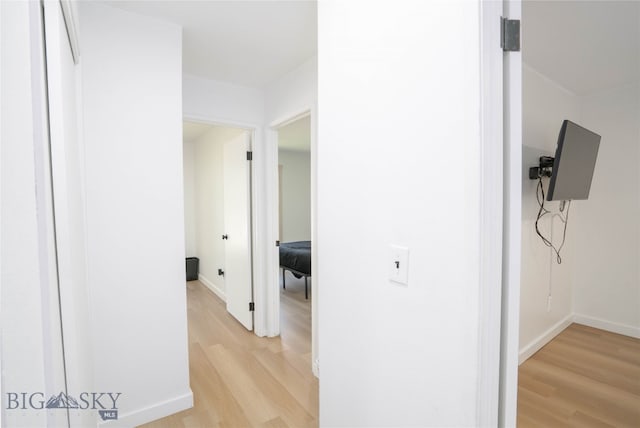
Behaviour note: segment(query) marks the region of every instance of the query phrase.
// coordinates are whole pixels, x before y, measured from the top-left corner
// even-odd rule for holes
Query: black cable
[[[571,206],[571,200],[568,201],[567,209],[564,220],[563,238],[561,244],[556,252],[558,264],[561,264],[562,260],[559,254],[565,244],[567,227],[568,223],[570,206]]]
[[[553,249],[556,254],[558,264],[562,264],[562,258],[559,254],[565,244],[570,204],[570,200],[565,217],[560,216],[561,220],[564,224],[563,237],[560,247],[556,248],[551,241],[544,236],[540,231],[539,224],[540,219],[551,212],[544,207],[545,199],[544,189],[542,181],[542,177],[540,175],[536,191],[536,197],[540,208],[539,209],[535,224],[535,229],[537,234],[542,240],[545,245]]]

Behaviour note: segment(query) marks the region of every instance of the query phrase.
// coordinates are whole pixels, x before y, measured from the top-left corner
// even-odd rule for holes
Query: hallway
[[[187,290],[190,357],[190,382],[194,397],[193,408],[145,425],[149,428],[178,427],[317,427],[318,403],[318,379],[313,376],[311,369],[310,303],[304,300],[304,286],[296,287],[295,280],[287,280],[287,291],[281,291],[281,318],[282,336],[275,338],[260,338],[245,329],[227,313],[223,302],[198,281],[187,282]]]

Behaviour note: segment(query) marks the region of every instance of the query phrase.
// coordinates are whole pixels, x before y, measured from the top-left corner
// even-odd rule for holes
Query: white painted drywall
[[[130,426],[140,424],[191,406],[192,396],[189,386],[187,343],[183,199],[181,30],[177,26],[99,4],[82,3],[80,7],[85,157],[86,166],[89,296],[91,296],[95,383],[96,390],[121,392],[118,424]]]
[[[211,80],[189,75],[183,75],[183,113],[185,118],[210,120],[217,121],[221,124],[240,124],[257,125],[262,124],[264,115],[264,95],[263,90],[236,85],[229,83]]]
[[[386,1],[351,2],[325,1],[319,3],[318,239],[319,272],[322,282],[318,288],[320,333],[320,419],[322,426],[476,426],[478,374],[480,162],[479,6],[477,2],[403,2],[401,7]],[[408,287],[388,281],[391,243],[409,247]]]
[[[539,208],[536,198],[537,181],[528,179],[528,167],[537,165],[539,157],[543,155],[554,156],[559,131],[563,120],[568,119],[581,124],[578,98],[570,92],[524,63],[523,68],[523,134],[522,197],[522,259],[520,309],[520,349],[521,361],[529,356],[543,345],[569,323],[572,312],[572,287],[576,225],[574,221],[581,208],[576,204],[572,207],[566,243],[562,251],[562,264],[558,265],[555,256],[536,234],[534,225]],[[562,222],[553,215],[558,213],[558,202],[546,202],[545,207],[551,211],[540,222],[540,229],[549,238],[553,222],[553,241],[558,246],[562,238]],[[551,309],[547,312],[547,300],[551,292]],[[546,193],[549,180],[544,178],[543,182]]]
[[[255,129],[252,142],[253,159],[253,212],[266,214],[256,216],[253,221],[254,239],[254,299],[256,306],[254,317],[255,333],[260,336],[277,335],[279,331],[277,317],[264,310],[267,299],[276,303],[279,297],[277,271],[272,275],[263,274],[269,266],[278,266],[277,249],[274,244],[278,237],[271,233],[271,223],[277,233],[277,211],[268,214],[269,200],[277,201],[277,165],[265,148],[265,144],[277,146],[277,139],[273,134],[266,138],[265,125],[284,118],[280,115],[291,115],[315,108],[317,96],[317,60],[312,58],[294,70],[262,89],[251,88],[189,75],[183,76],[183,113],[185,119],[194,119],[224,125],[238,126]],[[275,189],[266,189],[266,180],[261,180],[270,170],[274,170],[272,180]],[[312,151],[315,137],[315,112],[312,112]],[[312,164],[312,176],[314,168]]]
[[[66,415],[55,414],[34,410],[9,409],[8,392],[44,393],[44,400],[64,389],[60,327],[53,241],[52,216],[45,121],[44,68],[42,61],[42,19],[37,4],[26,2],[0,2],[0,64],[1,68],[0,99],[0,135],[1,207],[0,253],[2,340],[0,351],[2,367],[1,388],[3,394],[1,416],[3,426],[25,427],[67,424]]]
[[[196,257],[196,223],[195,216],[196,212],[195,207],[196,200],[195,189],[195,144],[191,141],[183,141],[183,162],[184,184],[184,190],[185,242],[186,257]]]
[[[292,115],[299,114],[305,109],[314,108],[317,102],[318,58],[314,56],[306,61],[298,67],[269,84],[265,88],[265,107],[266,123],[271,123],[275,121],[290,119]]]
[[[246,131],[237,128],[221,127],[212,127],[210,131],[206,132],[192,143],[194,155],[194,187],[195,253],[200,260],[200,278],[203,283],[214,290],[223,299],[225,295],[225,284],[223,276],[218,276],[218,269],[225,269],[225,246],[221,236],[225,234],[224,219],[224,169],[223,148],[224,144]]]
[[[260,179],[265,176],[265,165],[266,161],[263,129],[265,107],[264,90],[257,89],[187,75],[183,77],[183,118],[222,125],[237,126],[253,130],[252,141],[253,160],[252,193],[253,212],[258,213],[266,213],[265,180]],[[266,305],[267,274],[263,274],[267,264],[266,259],[267,253],[276,249],[274,244],[275,240],[267,236],[267,220],[265,215],[258,215],[253,217],[253,258],[254,280],[253,286],[255,307],[254,318],[254,332],[259,336],[278,334],[268,328]]]
[[[301,114],[310,114],[310,133],[311,215],[312,267],[317,265],[317,248],[316,244],[317,230],[316,218],[317,196],[317,130],[318,114],[317,110],[318,90],[318,65],[317,56],[308,60],[295,69],[265,87],[265,122],[269,127],[279,126]],[[265,193],[266,197],[271,202],[270,209],[265,209],[265,225],[270,234],[266,238],[267,243],[279,240],[278,189],[278,166],[277,157],[278,135],[275,129],[271,128],[266,131],[265,143],[268,148],[265,164],[265,177],[270,177]],[[268,277],[266,298],[279,305],[279,253],[277,247],[267,247],[265,262],[271,270]],[[313,284],[311,288],[312,312],[312,358],[314,374],[318,375],[317,361],[319,357],[318,328],[318,304],[317,291],[321,282],[318,272],[313,270]],[[269,333],[276,334],[279,330],[279,317],[272,316],[271,323],[275,328]]]
[[[522,268],[520,336],[520,362],[525,360],[573,321],[633,336],[640,336],[640,276],[637,262],[640,257],[640,229],[638,225],[640,190],[638,175],[640,131],[638,123],[640,98],[636,84],[584,97],[578,97],[526,64],[523,69],[524,105],[523,155]],[[554,156],[558,133],[563,119],[569,119],[603,136],[589,199],[572,203],[562,266],[555,263],[555,257],[535,233],[534,223],[538,208],[535,196],[536,182],[526,178],[528,167],[536,163],[537,157],[542,154]],[[554,242],[560,242],[562,225],[556,218],[554,222]],[[541,222],[544,233],[549,234],[550,218]],[[546,204],[557,214],[558,202],[551,202]],[[547,312],[547,296],[551,290],[551,310]]]
[[[279,150],[278,155],[279,163],[282,167],[281,187],[282,213],[282,229],[281,242],[311,241],[311,193],[310,152],[303,151]]]
[[[571,227],[575,227],[575,275],[573,301],[577,321],[629,335],[640,337],[640,133],[640,85],[636,84],[581,98],[581,119],[584,126],[602,136],[597,162],[588,201],[575,201],[575,210],[579,213]]]

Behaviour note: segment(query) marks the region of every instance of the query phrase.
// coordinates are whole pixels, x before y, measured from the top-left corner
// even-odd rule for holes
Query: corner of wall
[[[223,288],[220,287],[206,277],[201,274],[198,275],[198,280],[203,284],[210,290],[219,297],[222,301],[226,301],[226,296]]]
[[[569,314],[544,332],[531,342],[523,347],[522,346],[519,355],[519,364],[521,364],[533,355],[563,331],[573,323],[573,314]]]
[[[193,394],[190,388],[188,391],[175,397],[148,407],[118,416],[118,420],[110,420],[99,422],[98,427],[110,428],[121,427],[130,427],[137,426],[157,420],[176,413],[193,407]]]

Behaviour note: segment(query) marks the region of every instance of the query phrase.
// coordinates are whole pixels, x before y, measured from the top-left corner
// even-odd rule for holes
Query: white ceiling
[[[106,1],[115,7],[179,24],[183,27],[183,71],[188,74],[253,87],[261,87],[295,68],[317,54],[317,2],[309,0],[287,1],[205,1],[173,1],[169,0],[117,1]]]
[[[631,83],[640,82],[640,1],[552,1],[528,0],[523,2],[522,19],[522,42],[523,60],[532,67],[577,95],[585,95]]]
[[[307,116],[278,129],[278,145],[279,149],[295,151],[301,151],[310,152],[310,137],[311,133],[310,128],[310,117]]]

